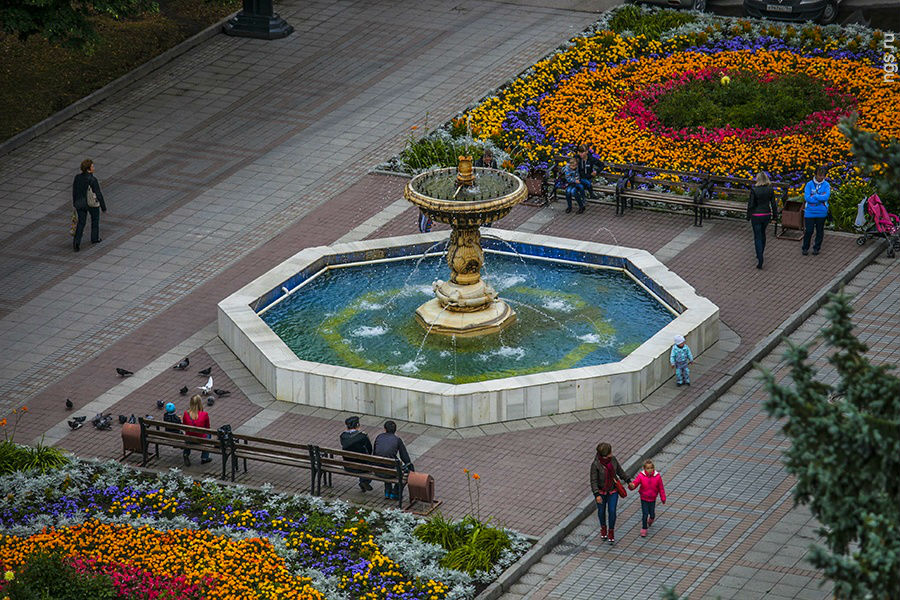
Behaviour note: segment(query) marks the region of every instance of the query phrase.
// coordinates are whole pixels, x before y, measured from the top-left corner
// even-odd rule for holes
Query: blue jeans
[[[647,530],[648,526],[648,517],[655,520],[655,501],[646,501],[641,498],[642,522],[642,528]]]
[[[751,223],[754,235],[754,239],[756,255],[757,260],[759,264],[763,264],[763,258],[766,242],[766,230],[770,222],[770,216],[751,216]]]
[[[600,496],[601,502],[597,504],[598,512],[598,516],[601,526],[607,526],[607,511],[608,513],[608,526],[611,530],[615,528],[616,518],[616,510],[618,498],[618,492],[614,492],[609,494]]]
[[[805,227],[802,245],[802,252],[808,252],[810,245],[810,241],[815,231],[815,239],[813,243],[813,251],[818,253],[821,247],[824,235],[824,228],[826,217],[805,217]]]
[[[690,373],[689,366],[686,365],[682,367],[676,367],[675,370],[677,383],[682,384],[686,383],[690,383]]]
[[[566,194],[567,208],[572,209],[572,202],[573,198],[577,201],[579,208],[584,208],[583,186],[576,184],[569,184],[566,188]]]
[[[580,184],[585,192],[586,192],[588,196],[593,197],[594,195],[591,179],[580,179]]]
[[[210,459],[210,455],[209,451],[201,451],[201,460],[206,461]],[[190,449],[185,448],[183,451],[183,457],[189,457],[191,453]],[[205,436],[208,440],[210,437],[210,435]]]

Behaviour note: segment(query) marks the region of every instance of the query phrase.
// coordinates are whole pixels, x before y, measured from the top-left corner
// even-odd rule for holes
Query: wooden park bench
[[[593,183],[594,192],[614,197],[617,215],[624,215],[625,209],[634,207],[634,201],[659,204],[675,207],[679,210],[686,208],[692,210],[695,226],[702,226],[704,218],[711,217],[714,212],[745,215],[753,180],[711,175],[707,173],[674,170],[635,164],[620,164],[612,163],[607,165],[597,174],[609,183]],[[789,183],[773,183],[782,206],[787,199]],[[585,199],[594,203],[603,203],[602,200]],[[777,219],[772,220],[777,234]],[[555,194],[561,193],[557,187]]]
[[[402,462],[398,459],[389,458],[316,446],[312,446],[312,454],[314,462],[315,482],[313,493],[320,494],[322,481],[325,480],[327,486],[331,486],[331,475],[342,475],[358,478],[363,478],[384,483],[393,483],[398,485],[398,508],[402,509],[403,491],[406,484],[407,473]]]
[[[220,440],[220,431],[205,428],[167,422],[160,420],[140,417],[138,421],[140,428],[140,440],[143,458],[141,466],[146,466],[150,460],[159,457],[159,447],[162,446],[208,452],[221,455],[222,459],[222,475],[224,479],[227,458],[225,448]],[[186,432],[203,434],[205,437],[188,436]],[[150,455],[149,447],[152,443],[155,451]]]
[[[226,453],[231,459],[231,480],[235,481],[235,474],[238,468],[238,461],[242,461],[244,474],[248,471],[247,460],[292,467],[310,471],[310,488],[312,492],[315,482],[315,473],[310,445],[236,433],[229,431],[223,436],[223,444],[226,449]]]

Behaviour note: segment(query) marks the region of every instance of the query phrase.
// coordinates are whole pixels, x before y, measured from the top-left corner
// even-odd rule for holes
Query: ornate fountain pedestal
[[[484,261],[480,240],[480,227],[502,218],[519,202],[527,196],[527,188],[517,176],[493,169],[473,169],[471,157],[459,157],[459,165],[456,171],[455,192],[446,191],[449,198],[435,197],[432,188],[441,189],[453,174],[454,169],[441,169],[416,176],[405,187],[405,197],[434,220],[450,224],[452,229],[447,255],[451,276],[449,281],[434,281],[433,286],[436,297],[420,306],[416,311],[416,320],[431,333],[460,336],[479,336],[498,332],[515,321],[515,313],[479,275]],[[495,197],[483,198],[490,193],[478,189],[479,177],[499,185],[501,192]]]

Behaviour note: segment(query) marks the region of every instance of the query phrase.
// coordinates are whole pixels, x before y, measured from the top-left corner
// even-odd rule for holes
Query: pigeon
[[[166,403],[162,400],[157,400],[156,403],[156,405],[158,409],[163,409],[165,404]]]
[[[134,414],[131,414],[127,422],[127,423],[132,424],[136,424],[137,422],[137,420]]]
[[[213,378],[210,376],[205,386],[201,386],[197,388],[206,396],[210,395],[213,388]]]
[[[216,395],[217,396],[221,398],[221,397],[226,396],[230,394],[229,390],[218,389],[214,389],[213,391]]]
[[[71,419],[67,422],[70,429],[75,430],[80,429],[83,425],[83,423],[79,421],[73,420],[75,419]]]
[[[208,396],[206,399],[207,406],[212,407],[215,403],[215,398],[212,396]]]
[[[127,422],[128,418],[124,415],[118,415],[118,420],[120,424],[124,424]]]
[[[66,408],[67,410],[71,410],[74,406],[73,402],[68,398],[66,398],[65,403]]]
[[[127,377],[133,375],[134,373],[125,369],[116,367],[116,373],[122,377]]]
[[[184,396],[185,395],[187,394],[189,390],[188,386],[183,386],[179,391],[180,395]]]
[[[175,365],[172,368],[176,370],[184,370],[189,366],[190,362],[188,357],[185,357],[185,358]]]
[[[111,428],[111,423],[112,419],[111,415],[103,415],[102,413],[98,413],[92,420],[92,424],[96,429],[101,430],[107,430]]]
[[[208,368],[198,371],[198,373],[204,376],[209,376],[211,373],[212,367],[208,367]]]
[[[86,416],[76,416],[71,419],[71,421],[82,423],[86,420]]]

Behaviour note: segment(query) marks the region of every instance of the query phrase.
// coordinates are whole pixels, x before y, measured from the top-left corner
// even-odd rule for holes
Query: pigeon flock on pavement
[[[196,388],[205,399],[207,406],[213,406],[216,400],[229,395],[231,391],[213,387],[212,366],[198,371],[199,375],[208,377],[206,384]],[[96,430],[107,430],[111,429],[113,418],[112,414],[99,413],[89,421]],[[66,421],[71,430],[80,429],[87,420],[87,416],[75,416]],[[173,370],[184,371],[190,366],[190,357],[186,357],[171,367]],[[119,414],[118,422],[123,425],[127,423],[137,423],[137,417],[133,414],[129,416]],[[133,376],[134,372],[117,366],[115,370],[118,376],[123,378]],[[70,411],[74,408],[76,404],[69,398],[65,398],[65,410]],[[181,396],[187,395],[190,387],[184,384],[178,391]],[[166,400],[156,400],[157,409],[162,410],[165,406]],[[144,418],[153,418],[148,413]]]

